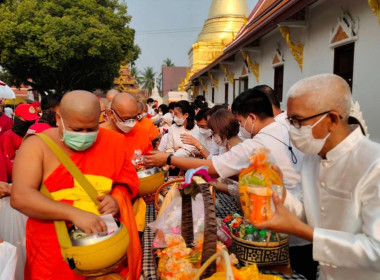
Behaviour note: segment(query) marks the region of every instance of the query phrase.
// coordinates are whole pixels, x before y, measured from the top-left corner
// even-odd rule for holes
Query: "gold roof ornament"
[[[248,65],[250,69],[252,74],[255,76],[257,83],[259,83],[259,79],[260,69],[259,65],[256,61],[252,62],[250,58],[249,53],[246,51],[241,51],[242,55],[244,59]]]
[[[378,16],[378,19],[380,25],[380,0],[368,0],[368,3],[374,14]]]
[[[139,85],[135,82],[135,77],[131,75],[131,71],[130,67],[127,63],[126,65],[121,65],[120,68],[119,72],[120,76],[114,79],[114,87],[120,91],[123,92],[135,94],[140,93],[140,89]]]
[[[213,0],[210,7],[208,18],[205,22],[203,28],[189,53],[190,66],[191,70],[191,76],[208,65],[223,53],[224,48],[232,41],[241,28],[246,24],[246,20],[249,13],[247,0]]]
[[[293,56],[299,65],[302,73],[303,67],[303,55],[304,43],[303,45],[300,41],[299,43],[295,44],[291,41],[289,27],[285,26],[281,26],[280,29],[280,31],[287,44],[288,45]]]

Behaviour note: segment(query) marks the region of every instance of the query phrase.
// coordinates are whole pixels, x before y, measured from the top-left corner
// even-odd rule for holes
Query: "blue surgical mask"
[[[93,144],[96,140],[98,133],[98,131],[94,132],[78,132],[70,131],[66,130],[63,121],[61,117],[61,121],[63,128],[63,137],[61,140],[69,147],[74,150],[78,151],[82,151],[87,149],[93,145]]]

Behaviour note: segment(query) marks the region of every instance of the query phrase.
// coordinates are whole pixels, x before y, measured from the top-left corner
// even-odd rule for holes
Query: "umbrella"
[[[4,82],[0,81],[0,98],[9,99],[16,99],[15,94],[11,88],[7,85]]]

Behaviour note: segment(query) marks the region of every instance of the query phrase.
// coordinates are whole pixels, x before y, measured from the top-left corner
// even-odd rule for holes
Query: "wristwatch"
[[[202,151],[204,147],[202,146],[204,145],[200,145],[197,147],[198,151]]]
[[[174,154],[170,154],[167,158],[166,164],[169,165],[171,165],[171,159],[173,155]]]

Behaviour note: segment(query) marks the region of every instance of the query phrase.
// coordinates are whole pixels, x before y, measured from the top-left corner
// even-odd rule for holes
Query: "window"
[[[240,93],[239,86],[240,88],[240,84],[239,79],[234,79],[233,92],[233,99],[237,98],[235,97]]]
[[[274,70],[274,87],[273,87],[275,94],[276,94],[279,101],[280,102],[282,102],[283,92],[283,81],[284,71],[284,67],[282,64],[281,66],[275,67]]]
[[[334,74],[338,75],[344,79],[346,80],[352,90],[353,77],[354,55],[354,43],[352,43],[339,47],[335,48],[334,59]]]
[[[248,77],[242,77],[238,80],[240,80],[239,93],[239,94],[246,91],[247,89],[248,91]]]
[[[215,103],[214,96],[215,98],[215,89],[216,88],[212,87],[212,102]]]
[[[228,93],[229,85],[227,82],[225,85],[225,104],[228,104]]]

